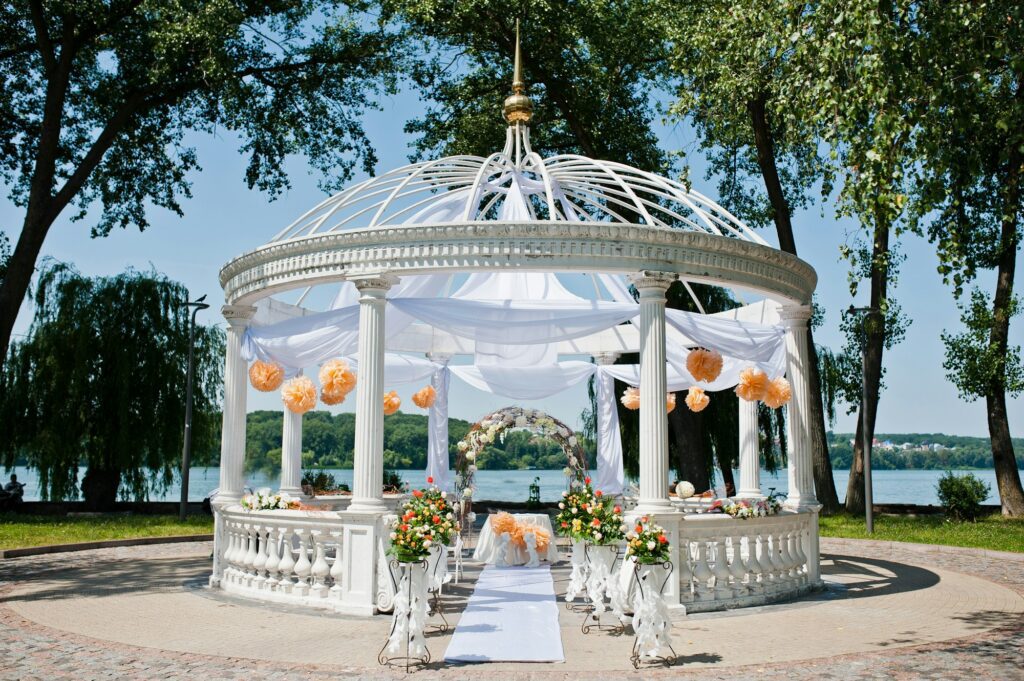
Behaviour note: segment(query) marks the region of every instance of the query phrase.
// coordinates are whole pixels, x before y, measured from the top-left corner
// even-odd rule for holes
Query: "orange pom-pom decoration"
[[[424,409],[428,409],[432,407],[436,398],[436,390],[431,386],[429,385],[413,394],[412,399],[415,405]]]
[[[351,371],[348,363],[340,359],[333,359],[324,363],[320,368],[318,377],[323,393],[344,398],[356,385],[356,375]]]
[[[305,376],[298,376],[286,382],[281,391],[283,401],[287,408],[294,413],[302,414],[312,410],[316,403],[316,390],[312,380]]]
[[[688,355],[686,361],[687,370],[696,381],[711,382],[718,378],[721,373],[723,366],[723,359],[721,354],[716,351],[698,348],[691,351]]]
[[[384,409],[383,410],[384,415],[391,415],[398,411],[401,404],[401,400],[395,391],[390,391],[384,395],[383,402]]]
[[[763,400],[766,405],[773,409],[778,408],[789,402],[792,397],[792,390],[790,384],[785,377],[779,377],[769,382]]]
[[[326,389],[322,388],[320,394],[320,400],[326,405],[334,406],[343,403],[347,397],[347,393],[335,391],[329,391]]]
[[[627,387],[620,398],[621,403],[628,409],[633,410],[639,409],[640,405],[640,396],[638,388],[632,387]]]
[[[490,517],[491,530],[496,537],[500,537],[503,533],[510,533],[510,538],[514,540],[517,534],[517,522],[513,516],[506,512],[500,512]]]
[[[748,367],[740,372],[739,382],[735,389],[736,394],[741,398],[748,401],[753,401],[762,400],[766,393],[770,381],[765,373],[752,367]]]
[[[671,413],[675,409],[676,405],[676,396],[674,392],[666,393],[666,412]]]
[[[525,547],[526,543],[525,539],[527,534],[533,534],[536,541],[536,548],[538,555],[542,555],[547,552],[550,542],[550,535],[545,528],[539,526],[522,524],[517,522],[515,529],[510,535],[511,542],[520,547]]]
[[[699,412],[706,408],[710,402],[710,399],[702,388],[696,387],[691,387],[688,391],[685,401],[690,410],[694,412]]]
[[[284,369],[279,364],[256,360],[249,368],[249,375],[250,381],[253,387],[260,391],[269,392],[276,390],[281,386],[284,380]]]

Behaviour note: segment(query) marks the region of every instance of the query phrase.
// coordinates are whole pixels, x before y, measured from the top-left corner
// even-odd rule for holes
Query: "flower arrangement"
[[[508,431],[516,429],[527,429],[539,435],[549,438],[559,445],[567,455],[570,484],[581,484],[586,476],[586,458],[579,441],[572,429],[563,423],[537,410],[514,407],[505,407],[486,416],[472,426],[467,434],[457,445],[458,452],[455,463],[456,476],[456,490],[463,499],[472,496],[473,482],[479,455]]]
[[[287,381],[281,389],[282,400],[287,408],[294,413],[302,414],[312,410],[316,403],[316,390],[312,380],[305,376],[300,375]]]
[[[690,410],[694,412],[699,412],[706,408],[710,402],[710,399],[702,388],[696,387],[691,387],[688,391],[685,401]]]
[[[781,508],[781,504],[773,494],[763,499],[741,499],[737,500],[725,499],[716,499],[708,508],[707,513],[724,513],[738,519],[746,519],[756,517],[765,517],[777,514]]]
[[[597,503],[597,498],[591,486],[591,479],[587,476],[584,486],[572,488],[562,493],[562,500],[558,503],[559,511],[555,518],[555,529],[559,534],[578,540],[585,540],[590,538],[590,524],[593,518],[591,510]]]
[[[764,399],[769,384],[769,380],[766,373],[753,367],[747,367],[740,372],[739,381],[735,389],[736,394],[741,398],[747,401],[755,401]]]
[[[264,488],[250,494],[243,496],[240,503],[243,508],[248,511],[298,509],[300,504],[297,500],[293,500],[286,493],[271,493],[269,489]]]
[[[433,485],[433,477],[427,477],[429,488],[412,490],[411,497],[402,507],[402,515],[395,521],[390,534],[391,545],[390,552],[401,562],[412,562],[421,560],[428,555],[432,546],[443,546],[449,544],[454,536],[459,532],[459,526],[447,498],[447,493]]]
[[[340,359],[333,359],[326,362],[321,366],[318,376],[321,386],[320,398],[322,402],[328,405],[340,404],[355,387],[357,380],[356,375],[351,371],[348,363]]]
[[[258,390],[264,392],[271,392],[279,388],[282,384],[284,380],[284,369],[279,364],[257,360],[250,367],[248,372],[251,384]]]
[[[595,495],[599,503],[592,508],[592,519],[590,523],[590,535],[589,540],[593,543],[603,545],[615,543],[624,539],[627,527],[623,524],[622,508],[610,500],[602,500],[602,491],[596,490]]]
[[[383,412],[385,416],[391,415],[397,412],[401,404],[401,400],[396,391],[390,391],[383,396]]]
[[[792,390],[790,384],[785,377],[779,377],[768,382],[763,401],[770,408],[775,409],[780,407],[789,402],[792,397]]]
[[[636,522],[635,526],[626,534],[627,544],[626,555],[635,559],[639,564],[654,564],[668,561],[670,544],[663,528],[653,522],[649,516],[642,516]]]
[[[702,348],[696,348],[687,355],[686,364],[687,370],[695,380],[709,383],[717,379],[721,373],[723,366],[723,356],[716,351]]]
[[[432,386],[428,385],[413,394],[412,399],[415,405],[423,409],[428,409],[432,407],[436,399],[436,391]]]

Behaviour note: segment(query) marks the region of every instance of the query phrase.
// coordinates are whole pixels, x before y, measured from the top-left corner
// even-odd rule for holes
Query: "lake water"
[[[499,471],[479,470],[476,476],[477,489],[476,498],[481,500],[504,501],[527,501],[530,486],[535,477],[540,478],[541,498],[546,501],[555,501],[565,488],[565,478],[560,470],[514,471]],[[935,486],[944,471],[934,470],[884,470],[873,472],[874,499],[876,503],[938,504]],[[217,468],[195,468],[190,471],[189,498],[196,501],[204,499],[219,483],[219,472]],[[25,500],[38,500],[40,496],[38,477],[34,470],[18,467],[13,470],[18,476],[19,481],[27,483],[25,490]],[[775,476],[763,470],[761,479],[762,489],[767,491],[771,488],[784,495],[787,490],[787,474],[783,469]],[[970,471],[989,485],[991,489],[986,503],[999,504],[994,469]],[[278,477],[261,474],[249,474],[248,485],[255,489],[262,487],[276,488]],[[415,486],[426,485],[423,470],[398,471],[406,481]],[[849,471],[836,469],[834,476],[840,499],[844,498]],[[163,495],[152,495],[151,500],[179,500],[180,486],[176,483]],[[339,481],[352,485],[352,470],[330,470]]]

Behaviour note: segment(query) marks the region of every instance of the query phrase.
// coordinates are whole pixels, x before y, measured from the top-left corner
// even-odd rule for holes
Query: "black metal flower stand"
[[[659,656],[643,656],[640,651],[639,644],[639,637],[634,629],[634,638],[630,660],[634,669],[639,669],[645,662],[667,666],[671,666],[677,661],[677,655],[670,643],[666,645],[671,653],[671,657]],[[659,563],[645,564],[634,562],[632,580],[639,592],[641,604],[645,598],[644,583],[645,579],[640,577],[641,566],[651,566],[659,565],[665,570],[666,575],[662,583],[658,586],[659,592],[663,594],[666,586],[674,571],[674,564],[670,561],[664,561]],[[665,626],[671,627],[670,621]],[[647,586],[651,588],[652,584]]]
[[[427,665],[431,660],[431,653],[424,643],[422,656],[411,655],[412,629],[412,621],[414,612],[412,599],[413,569],[421,569],[426,572],[430,564],[424,559],[417,561],[400,561],[393,558],[389,563],[389,572],[397,594],[402,578],[395,582],[395,571],[401,572],[403,578],[408,576],[406,594],[408,608],[404,616],[406,620],[406,631],[404,655],[390,655],[386,653],[399,622],[399,616],[393,617],[392,626],[386,641],[378,655],[378,664],[394,667],[405,667],[405,672],[409,672],[412,665]]]
[[[585,613],[581,629],[582,634],[589,634],[591,630],[603,631],[615,636],[622,636],[625,631],[625,624],[619,620],[614,624],[601,623],[601,614],[596,614],[596,607],[588,584],[586,600],[579,611]],[[590,551],[609,551],[615,554],[609,566],[609,574],[613,579],[615,572],[615,564],[619,557],[619,545],[596,545],[586,542],[585,547],[586,562],[588,566],[594,562]],[[593,574],[593,567],[590,567],[590,574]]]

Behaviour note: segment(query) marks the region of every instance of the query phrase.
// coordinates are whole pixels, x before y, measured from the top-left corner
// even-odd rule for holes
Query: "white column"
[[[606,352],[593,355],[594,359],[599,368],[595,377],[597,411],[596,415],[597,439],[597,469],[594,476],[596,489],[601,489],[605,494],[618,495],[622,493],[625,483],[621,438],[614,386],[615,378],[600,368],[614,364],[620,353]]]
[[[448,400],[450,381],[450,370],[447,365],[452,355],[441,353],[428,353],[427,357],[438,365],[432,375],[431,384],[435,391],[435,402],[429,410],[428,421],[428,452],[426,476],[433,478],[436,485],[441,489],[451,491],[453,487],[449,465]]]
[[[758,402],[738,399],[739,445],[739,462],[740,484],[737,496],[744,498],[763,498],[760,484]]]
[[[811,398],[807,367],[809,361],[807,328],[811,312],[810,306],[786,305],[781,308],[781,320],[786,330],[787,376],[792,388],[792,398],[787,407],[788,473],[788,495],[784,505],[790,508],[804,510],[820,508],[815,496],[812,465],[809,419],[810,413],[809,407]]]
[[[282,442],[280,491],[288,494],[294,497],[302,495],[301,481],[302,473],[302,414],[296,413],[285,407],[284,412]]]
[[[386,510],[383,498],[383,403],[385,344],[385,312],[387,291],[397,282],[397,278],[387,275],[360,277],[352,280],[360,293],[358,344],[358,370],[353,487],[353,497],[349,510],[361,512],[382,512]]]
[[[216,503],[227,504],[240,500],[245,483],[244,465],[246,430],[247,364],[242,357],[241,351],[242,337],[255,311],[255,306],[224,305],[222,312],[228,323],[226,338],[226,352],[224,382],[224,398],[222,416],[222,437],[220,463],[220,480]]]
[[[644,271],[630,277],[630,282],[639,290],[640,324],[640,444],[639,449],[640,467],[640,496],[636,511],[644,513],[670,512],[672,508],[668,498],[668,433],[666,407],[667,378],[666,373],[665,316],[666,291],[676,278],[675,274]]]

